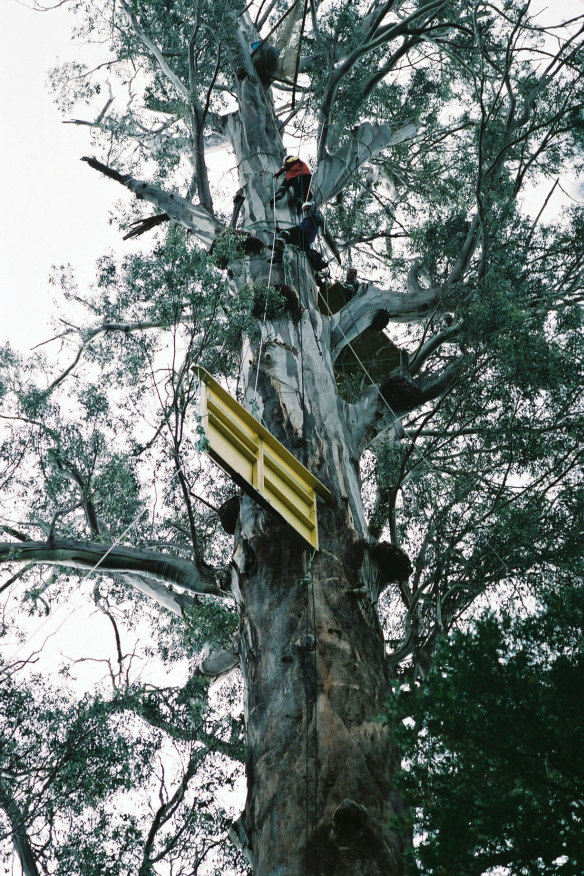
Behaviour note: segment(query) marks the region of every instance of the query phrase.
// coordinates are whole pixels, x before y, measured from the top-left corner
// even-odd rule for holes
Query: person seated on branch
[[[271,203],[272,207],[290,191],[293,193],[298,215],[301,211],[301,206],[309,197],[311,178],[311,172],[308,166],[297,157],[288,155],[285,159],[282,167],[273,175],[275,179],[284,174],[284,179],[276,191]]]
[[[343,285],[352,298],[358,291],[360,285],[357,278],[358,273],[356,269],[351,266],[347,271],[346,278]]]
[[[304,202],[302,206],[302,217],[298,224],[290,228],[279,231],[274,242],[272,261],[281,262],[284,248],[287,243],[295,246],[310,257],[311,248],[318,234],[320,229],[324,228],[324,220],[322,214],[315,209],[313,202]]]

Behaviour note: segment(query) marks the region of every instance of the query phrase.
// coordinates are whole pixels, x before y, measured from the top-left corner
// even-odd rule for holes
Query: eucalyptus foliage
[[[579,663],[567,605],[576,606],[582,575],[583,294],[584,210],[580,204],[584,121],[584,19],[510,0],[493,4],[458,0],[285,3],[74,0],[75,37],[101,47],[102,64],[78,62],[52,72],[52,88],[68,120],[91,129],[93,154],[87,166],[126,198],[116,213],[125,249],[100,258],[93,287],[79,290],[69,265],[56,267],[50,280],[62,303],[51,341],[27,357],[0,349],[2,532],[2,637],[21,649],[33,619],[48,618],[80,593],[112,632],[103,683],[76,702],[73,661],[64,661],[60,692],[36,683],[25,661],[5,661],[5,696],[21,703],[31,738],[41,739],[49,771],[62,748],[73,751],[82,713],[98,736],[93,753],[79,743],[79,761],[47,783],[7,717],[2,728],[14,742],[2,781],[5,838],[24,862],[8,812],[19,813],[32,864],[55,872],[194,873],[229,866],[265,873],[401,874],[411,850],[411,824],[390,778],[405,743],[422,872],[544,872],[564,855],[563,872],[575,873],[582,860],[565,761],[551,763],[563,744],[572,745],[582,717],[566,697]],[[237,507],[234,537],[220,526],[219,510],[236,489],[208,460],[192,365],[205,367],[331,489],[333,504],[318,509],[324,547],[315,554],[245,496]],[[287,149],[312,164],[314,194],[343,262],[330,259],[331,280],[343,282],[346,267],[357,267],[360,289],[336,314],[324,308],[305,258],[292,250],[279,267],[268,262],[276,227],[297,221],[285,201],[272,211],[274,176]],[[409,684],[418,741],[404,741],[394,725],[381,740],[379,718],[389,686]],[[241,777],[246,759],[247,810],[232,830],[248,861],[226,849],[226,804],[218,786]],[[249,46],[260,37],[279,45],[279,67],[271,86],[260,83]],[[243,755],[238,681],[210,691],[204,676],[226,674],[239,661],[244,680],[248,740]],[[537,739],[514,719],[521,712],[543,722],[549,737]],[[511,764],[494,712],[504,715],[518,761]],[[34,809],[37,798],[54,811],[59,834]],[[382,339],[391,353],[380,363],[366,353]],[[121,802],[129,786],[144,797],[136,810]],[[87,779],[67,801],[85,758]],[[402,696],[389,715],[400,726]],[[535,811],[548,792],[550,816]],[[165,757],[180,765],[168,779]],[[488,605],[494,613],[472,625]]]
[[[581,742],[584,725],[582,669],[584,635],[581,580],[565,577],[554,590],[545,590],[535,614],[518,618],[490,613],[480,618],[468,632],[454,632],[438,649],[435,666],[426,686],[397,693],[391,708],[405,719],[400,739],[409,758],[401,778],[421,840],[412,863],[412,872],[428,874],[481,874],[499,867],[512,874],[580,874],[584,865],[583,825],[584,765]]]

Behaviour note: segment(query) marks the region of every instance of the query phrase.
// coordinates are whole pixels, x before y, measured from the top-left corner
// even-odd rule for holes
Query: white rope
[[[260,333],[260,342],[258,354],[254,390],[254,394],[257,394],[257,388],[259,376],[260,364],[264,338],[264,330],[266,322],[269,290],[271,283],[273,264],[274,250],[277,230],[275,208],[275,179],[272,175],[272,188],[273,218],[273,227],[272,254],[270,261],[268,280],[266,291],[264,313]]]

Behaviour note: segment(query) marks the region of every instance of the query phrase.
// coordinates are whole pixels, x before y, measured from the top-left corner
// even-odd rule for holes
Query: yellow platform
[[[201,413],[204,432],[210,446],[208,453],[244,491],[262,505],[273,511],[300,534],[313,548],[318,549],[318,535],[316,498],[317,494],[327,502],[333,501],[329,490],[302,464],[248,411],[238,402],[202,367],[196,366],[192,370],[201,380]]]

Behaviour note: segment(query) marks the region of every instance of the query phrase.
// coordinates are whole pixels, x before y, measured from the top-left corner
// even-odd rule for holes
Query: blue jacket
[[[296,227],[303,233],[304,239],[308,247],[311,247],[318,234],[320,229],[324,227],[324,220],[321,214],[315,210],[311,210],[311,211],[303,215],[303,217]]]

